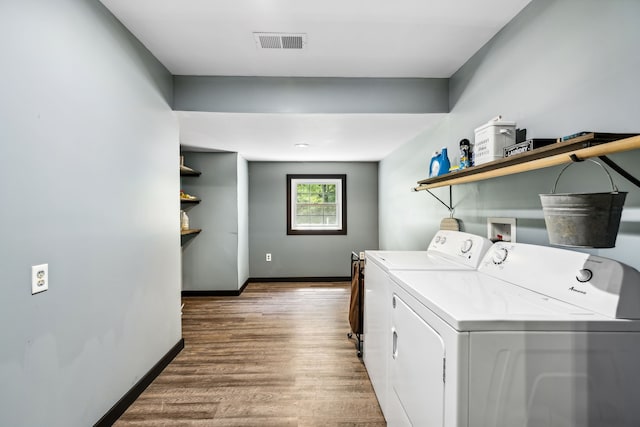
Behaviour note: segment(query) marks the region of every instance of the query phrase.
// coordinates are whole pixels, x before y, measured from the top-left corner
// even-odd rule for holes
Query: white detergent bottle
[[[181,219],[180,223],[181,227],[180,226],[181,230],[185,231],[189,229],[189,219],[185,211],[181,211]]]

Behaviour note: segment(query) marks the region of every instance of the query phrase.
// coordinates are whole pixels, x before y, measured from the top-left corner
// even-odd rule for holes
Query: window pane
[[[309,213],[309,207],[310,206],[302,204],[304,205],[297,205],[296,210],[296,212],[297,216],[304,215],[308,215]]]
[[[296,219],[298,225],[303,226],[315,226],[322,225],[327,223],[325,218],[323,216],[311,215],[305,215],[303,216],[297,216]]]
[[[323,214],[323,207],[321,206],[317,206],[311,205],[313,206],[309,206],[309,214],[312,215],[317,215],[322,216]]]
[[[297,196],[297,203],[309,203],[309,194],[307,193],[298,193]]]
[[[335,216],[331,217],[327,217],[329,216],[325,217],[325,224],[328,225],[336,225],[337,223],[337,219]]]
[[[308,219],[308,224],[313,225],[322,225],[323,223],[323,216],[309,216]]]
[[[336,206],[334,205],[325,205],[324,208],[324,215],[327,216],[335,216],[336,214]]]
[[[308,193],[309,191],[309,184],[297,184],[297,186],[296,191],[299,193]]]

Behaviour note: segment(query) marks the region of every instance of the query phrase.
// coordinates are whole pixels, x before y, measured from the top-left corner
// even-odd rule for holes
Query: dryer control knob
[[[440,240],[440,244],[445,244],[445,243],[447,239],[445,236],[441,236],[443,237]]]
[[[587,269],[583,269],[579,270],[576,276],[577,280],[582,283],[587,282],[592,279],[593,274],[591,270]]]
[[[494,251],[492,259],[494,264],[498,265],[503,263],[507,258],[508,254],[508,252],[506,248],[498,248]]]
[[[473,243],[472,239],[467,239],[462,243],[461,250],[462,253],[468,253],[471,249],[473,245]]]

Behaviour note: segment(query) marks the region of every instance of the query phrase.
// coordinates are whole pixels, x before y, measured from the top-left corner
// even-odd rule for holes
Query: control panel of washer
[[[471,267],[476,268],[482,258],[492,245],[491,241],[484,237],[465,232],[446,230],[439,230],[432,239],[427,250],[431,253],[446,257],[455,259],[457,262],[461,262]]]

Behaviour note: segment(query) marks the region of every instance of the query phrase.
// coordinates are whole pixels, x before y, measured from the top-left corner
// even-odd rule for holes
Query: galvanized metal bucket
[[[622,210],[627,193],[618,191],[608,171],[598,162],[588,159],[603,168],[607,175],[612,187],[612,191],[607,193],[556,193],[557,184],[562,174],[572,163],[564,167],[559,174],[556,180],[551,194],[539,194],[541,202],[550,243],[554,245],[577,247],[608,248],[614,247],[619,227]]]

